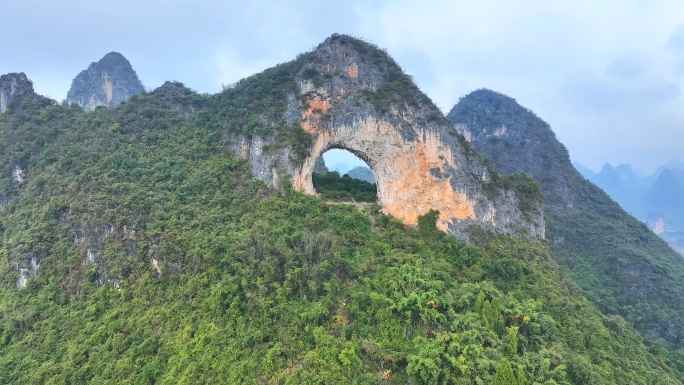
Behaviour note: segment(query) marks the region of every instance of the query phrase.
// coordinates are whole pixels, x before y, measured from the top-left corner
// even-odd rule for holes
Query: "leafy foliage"
[[[340,176],[338,172],[334,171],[323,174],[314,173],[312,176],[313,180],[313,185],[322,198],[338,201],[349,201],[353,200],[359,202],[376,202],[377,198],[377,185],[365,181],[353,178],[347,175]]]
[[[277,112],[276,95],[290,87],[277,81],[288,70],[288,65],[268,73],[275,88],[228,89],[218,98],[196,94],[173,82],[150,94],[140,95],[116,108],[84,113],[78,108],[50,103],[29,103],[0,117],[0,170],[6,176],[18,165],[27,170],[27,181],[2,180],[3,193],[11,199],[0,216],[0,383],[14,384],[65,384],[88,383],[153,384],[232,383],[324,384],[353,383],[477,384],[494,382],[502,361],[517,369],[515,380],[551,384],[681,384],[677,364],[656,347],[646,350],[638,334],[619,317],[604,317],[557,268],[543,244],[480,232],[476,245],[464,245],[436,230],[437,212],[425,213],[414,228],[378,212],[376,204],[361,212],[354,205],[334,204],[284,188],[281,194],[251,179],[248,164],[226,152],[227,143],[234,132],[256,133],[279,114],[259,116],[259,124],[252,120],[253,102]],[[17,288],[17,276],[27,258],[39,258],[37,275],[29,278],[26,287]],[[293,127],[286,140],[297,140],[297,127]],[[221,108],[223,115],[206,112]]]
[[[567,150],[556,138],[548,124],[507,96],[488,90],[478,90],[463,98],[448,115],[452,122],[467,131],[472,144],[495,164],[497,169],[504,174],[527,173],[540,184],[544,195],[544,208],[546,220],[546,234],[553,257],[563,268],[568,270],[590,300],[604,313],[620,315],[641,332],[652,349],[659,351],[664,347],[680,369],[684,369],[683,353],[684,301],[684,267],[681,257],[642,223],[628,214],[600,189],[582,177],[571,164]],[[576,368],[582,368],[582,363],[578,360]],[[533,191],[524,186],[522,190]]]
[[[498,365],[497,365],[492,385],[518,385],[518,380],[516,379],[512,369],[510,363],[506,358],[502,358]]]
[[[436,211],[425,214],[414,228],[379,213],[376,206],[365,212],[345,204],[333,204],[286,189],[282,194],[250,179],[248,164],[226,152],[226,142],[232,130],[191,107],[212,101],[172,84],[157,93],[139,96],[115,109],[102,109],[86,114],[71,106],[31,104],[14,113],[0,115],[0,169],[10,171],[18,163],[27,170],[27,181],[3,183],[11,202],[0,215],[0,379],[6,384],[64,384],[87,383],[154,384],[235,383],[475,384],[493,382],[503,358],[531,383],[564,384],[681,384],[676,367],[657,350],[648,351],[632,328],[618,317],[604,317],[557,268],[544,245],[518,239],[480,234],[477,245],[463,245],[435,229]],[[18,267],[28,256],[40,256],[37,274],[22,288],[16,288]]]

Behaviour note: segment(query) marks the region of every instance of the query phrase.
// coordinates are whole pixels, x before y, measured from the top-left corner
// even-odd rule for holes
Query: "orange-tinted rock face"
[[[344,148],[366,159],[374,174],[378,188],[378,199],[384,212],[411,224],[417,224],[417,217],[433,209],[440,211],[440,227],[446,231],[448,223],[469,218],[475,220],[474,204],[464,192],[454,190],[451,186],[451,178],[439,178],[434,175],[447,172],[445,168],[452,156],[449,148],[443,146],[437,136],[414,127],[418,140],[413,143],[405,143],[397,128],[388,122],[371,117],[357,122],[354,126],[340,126],[328,131],[311,130],[312,127],[318,127],[311,115],[305,112],[304,120],[312,133],[318,135],[309,157],[295,176],[295,188],[306,193],[316,194],[310,178],[316,159],[331,148]]]
[[[353,63],[346,67],[345,66],[345,71],[349,77],[353,78],[357,78],[358,76],[358,65],[355,63]]]

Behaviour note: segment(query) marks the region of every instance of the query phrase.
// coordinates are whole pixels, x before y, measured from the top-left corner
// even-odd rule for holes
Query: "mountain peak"
[[[680,182],[675,172],[666,167],[661,173],[656,181],[651,188],[646,198],[647,204],[648,204],[655,208],[669,208],[676,207],[678,208],[684,206],[684,187]]]
[[[684,162],[677,158],[671,158],[665,166],[671,169],[680,169],[684,170]]]
[[[130,64],[128,60],[122,54],[118,52],[113,51],[108,53],[99,61],[102,62],[108,62],[106,61],[115,62],[123,62],[130,66]]]
[[[20,99],[26,97],[31,97],[36,96],[33,88],[33,84],[24,73],[10,73],[5,75],[0,76],[0,113],[4,113],[11,105],[13,100]]]
[[[520,106],[515,99],[504,94],[496,91],[485,88],[481,88],[476,90],[461,98],[461,100],[472,101],[476,100],[482,103],[494,105],[507,104],[518,106]]]
[[[494,161],[498,170],[505,174],[520,172],[519,165],[526,165],[525,172],[535,179],[553,181],[553,183],[542,183],[542,188],[545,195],[545,205],[548,210],[562,210],[573,207],[575,198],[566,182],[565,177],[574,173],[567,150],[556,138],[549,125],[530,110],[522,106],[513,98],[488,89],[479,89],[461,98],[449,113],[447,117],[471,144],[486,157]]]
[[[97,106],[115,106],[128,99],[132,96],[145,91],[144,87],[130,63],[123,55],[117,52],[110,52],[97,62],[91,63],[89,67],[74,78],[72,85],[67,95],[67,102],[79,104],[86,111],[94,110]]]
[[[615,170],[613,166],[609,163],[605,163],[600,172],[600,173],[607,172],[614,172]]]
[[[680,268],[682,257],[636,219],[630,216],[595,185],[580,176],[571,163],[566,149],[556,138],[548,124],[510,98],[488,90],[478,90],[461,99],[447,116],[477,150],[482,152],[503,173],[525,172],[539,182],[545,195],[544,206],[547,222],[546,234],[549,241],[552,254],[561,266],[568,269],[591,299],[608,314],[619,314],[648,336],[667,339],[669,343],[680,345],[682,340],[670,337],[669,330],[681,330],[684,320],[680,315],[675,318],[671,314],[684,314],[684,301],[679,293],[684,289],[684,269]],[[618,189],[621,185],[615,168],[607,163],[591,181],[608,176]],[[619,171],[631,171],[626,166],[618,166]],[[660,194],[654,199],[662,201],[664,194]],[[667,186],[678,187],[673,183],[662,183]],[[634,309],[649,309],[643,312],[635,312]],[[659,266],[669,266],[667,272]],[[667,178],[673,182],[672,173]],[[664,329],[663,324],[673,325]],[[657,288],[651,282],[659,282]]]

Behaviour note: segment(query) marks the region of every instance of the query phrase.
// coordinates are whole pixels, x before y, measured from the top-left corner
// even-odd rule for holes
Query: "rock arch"
[[[294,176],[294,186],[297,190],[310,194],[316,194],[312,181],[312,175],[316,160],[325,152],[334,148],[346,149],[367,163],[374,175],[378,190],[378,201],[386,213],[401,219],[410,224],[416,224],[418,216],[432,209],[440,211],[440,227],[445,230],[457,221],[478,219],[475,212],[476,202],[469,198],[467,192],[452,188],[452,176],[448,169],[449,161],[453,156],[449,147],[442,144],[438,135],[427,132],[416,132],[415,139],[410,141],[391,123],[371,117],[354,121],[351,126],[343,125],[322,131],[317,131],[319,126],[307,125],[309,130],[316,138],[310,154]]]
[[[417,218],[431,210],[439,210],[438,227],[460,238],[467,238],[466,227],[473,224],[495,231],[536,239],[545,236],[541,201],[523,213],[517,193],[492,183],[491,175],[481,156],[471,148],[441,112],[415,85],[385,53],[363,42],[345,36],[333,36],[320,45],[301,65],[295,77],[296,91],[288,95],[284,118],[286,125],[293,129],[298,126],[311,135],[312,143],[305,159],[293,159],[292,148],[278,146],[275,142],[277,136],[269,138],[231,138],[231,148],[249,160],[255,177],[275,186],[288,179],[295,189],[308,194],[316,194],[312,181],[312,175],[317,159],[326,151],[336,148],[348,150],[366,162],[373,172],[378,190],[378,200],[384,212],[411,224],[417,224]]]

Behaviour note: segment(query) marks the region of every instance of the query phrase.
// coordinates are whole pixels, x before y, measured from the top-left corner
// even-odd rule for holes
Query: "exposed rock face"
[[[37,271],[41,261],[40,257],[33,255],[35,256],[28,257],[22,260],[17,267],[18,275],[16,286],[19,287],[25,287],[29,279],[37,275]]]
[[[17,164],[15,164],[14,168],[13,168],[11,177],[14,182],[17,183],[21,183],[25,181],[26,179],[26,173],[24,169]]]
[[[486,194],[483,186],[491,182],[490,172],[477,152],[473,151],[434,105],[385,53],[368,44],[346,36],[332,35],[313,52],[313,59],[305,62],[296,75],[296,94],[288,97],[285,121],[300,125],[313,138],[313,145],[302,163],[290,161],[291,151],[287,148],[266,154],[263,150],[273,139],[255,137],[251,139],[234,137],[231,146],[238,153],[248,158],[255,176],[270,184],[289,179],[296,189],[309,194],[317,194],[311,182],[316,163],[323,153],[334,148],[348,150],[367,163],[375,175],[378,191],[378,200],[384,212],[411,224],[417,224],[417,217],[433,209],[440,212],[438,226],[452,235],[465,238],[464,227],[473,224],[492,230],[536,239],[544,237],[543,213],[538,203],[528,213],[521,210],[519,197],[511,190],[496,188],[497,194]]]
[[[13,101],[28,97],[33,97],[37,96],[34,91],[32,82],[28,79],[24,73],[12,73],[0,76],[0,113],[4,113],[12,104]]]
[[[647,224],[652,231],[656,234],[659,235],[663,234],[666,230],[666,224],[662,217],[655,217],[657,218],[652,218],[647,221]]]
[[[2,213],[8,204],[9,202],[9,200],[7,196],[1,193],[0,194],[0,213]]]
[[[93,63],[75,78],[67,95],[67,102],[79,104],[85,111],[93,110],[99,106],[115,106],[135,95],[146,91],[128,60],[118,52],[110,52],[99,61]]]
[[[316,162],[314,169],[314,173],[321,174],[325,174],[329,172],[329,171],[322,157],[320,157]]]
[[[530,111],[516,103],[515,99],[486,89],[473,92],[462,99],[452,109],[447,116],[471,144],[486,157],[494,161],[497,170],[505,174],[516,172],[525,172],[540,183],[545,196],[545,211],[556,211],[571,208],[576,204],[576,193],[570,179],[578,174],[570,162],[567,150],[556,138],[549,125]]]

